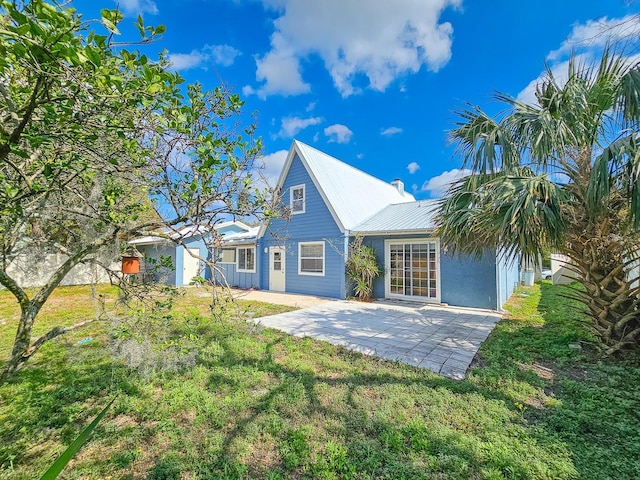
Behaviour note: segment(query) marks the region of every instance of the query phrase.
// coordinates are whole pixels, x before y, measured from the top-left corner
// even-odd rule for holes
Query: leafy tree
[[[1,1],[0,11],[0,283],[14,295],[22,310],[10,358],[3,370],[2,379],[7,379],[47,341],[74,327],[58,327],[33,340],[32,331],[38,312],[67,273],[79,263],[93,262],[105,266],[118,258],[118,242],[154,232],[178,232],[186,226],[207,231],[227,215],[240,216],[262,213],[265,198],[251,184],[253,162],[260,150],[260,141],[253,138],[254,126],[241,115],[242,101],[225,86],[205,92],[199,84],[185,86],[179,74],[170,72],[163,56],[155,62],[127,43],[116,41],[121,14],[114,10],[103,10],[100,22],[86,22],[72,9],[39,0],[21,2]],[[9,267],[16,259],[27,257],[40,261],[50,252],[62,253],[65,259],[50,277],[43,280],[44,286],[31,295],[11,275]],[[139,16],[135,23],[141,34],[138,44],[153,41],[165,28],[148,27]],[[180,244],[181,235],[166,235]]]
[[[638,129],[640,116],[640,68],[621,53],[607,48],[598,64],[586,65],[574,57],[569,61],[566,82],[556,77],[550,68],[537,86],[537,104],[527,104],[506,94],[496,94],[495,99],[505,106],[505,111],[493,118],[474,105],[459,112],[460,120],[451,134],[466,167],[473,171],[472,175],[457,182],[441,202],[438,220],[441,239],[459,251],[480,254],[485,247],[497,247],[514,259],[521,253],[534,259],[548,247],[567,255],[585,290],[575,292],[585,305],[593,328],[611,355],[623,348],[638,346],[640,337],[640,290],[637,266],[640,219],[640,154]]]

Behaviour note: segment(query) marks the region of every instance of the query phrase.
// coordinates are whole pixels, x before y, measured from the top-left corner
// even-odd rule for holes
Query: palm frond
[[[503,125],[489,116],[479,108],[475,107],[459,111],[458,114],[461,120],[456,122],[457,128],[451,131],[449,136],[451,141],[456,144],[456,154],[463,158],[463,167],[468,168],[479,174],[491,173],[508,168],[518,163],[518,157],[509,131],[505,129]]]
[[[605,206],[612,190],[615,187],[624,189],[629,202],[630,212],[636,228],[640,227],[640,135],[636,132],[628,132],[603,149],[594,162],[589,181],[588,192],[588,204],[591,211],[597,211]]]
[[[513,260],[520,254],[529,257],[535,257],[546,248],[561,245],[563,240],[564,224],[561,208],[567,194],[562,188],[550,180],[547,175],[537,175],[528,169],[521,169],[519,177],[501,171],[492,175],[472,176],[462,179],[450,190],[449,195],[440,202],[440,211],[436,220],[438,227],[437,233],[451,251],[479,256],[488,248],[497,248],[504,252],[505,257]]]

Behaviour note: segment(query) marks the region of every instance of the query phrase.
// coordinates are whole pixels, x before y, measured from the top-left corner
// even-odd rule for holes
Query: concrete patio
[[[369,303],[349,301],[332,301],[291,312],[254,319],[257,323],[301,337],[307,336],[339,345],[351,350],[428,369],[443,376],[454,379],[463,379],[476,352],[501,317],[498,312],[389,301]]]

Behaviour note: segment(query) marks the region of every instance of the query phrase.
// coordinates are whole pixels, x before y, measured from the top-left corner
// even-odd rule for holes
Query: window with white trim
[[[299,243],[298,260],[298,274],[303,275],[324,276],[325,272],[325,242],[303,242]]]
[[[305,184],[290,187],[290,207],[292,214],[296,214],[305,213]]]
[[[237,272],[252,273],[256,273],[255,256],[255,247],[238,247],[237,250],[237,261],[236,270]]]
[[[219,262],[223,264],[231,264],[236,263],[236,249],[234,248],[224,248],[220,250]]]

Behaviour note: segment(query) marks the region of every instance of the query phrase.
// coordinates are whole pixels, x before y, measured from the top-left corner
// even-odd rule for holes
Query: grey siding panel
[[[161,256],[167,257],[171,258],[175,268],[176,263],[176,247],[172,244],[152,244],[150,245],[138,245],[137,248],[139,252],[143,255],[145,260],[150,259],[159,260]],[[164,284],[176,286],[176,273],[175,269],[158,269],[155,273],[155,280]]]
[[[494,309],[498,309],[496,286],[496,268],[495,257],[488,252],[482,259],[478,260],[468,256],[453,257],[443,251],[441,246],[440,257],[440,276],[441,302],[454,306]],[[408,238],[419,238],[418,235],[396,235],[388,236],[365,237],[364,243],[373,247],[376,251],[379,265],[383,269],[385,264],[384,253],[384,240],[389,239],[400,240]],[[385,279],[383,274],[374,281],[373,295],[378,298],[385,298]],[[431,237],[425,235],[425,239]]]
[[[286,250],[285,280],[287,292],[307,294],[337,298],[345,298],[345,284],[344,261],[342,254],[345,239],[299,158],[295,156],[281,192],[283,202],[288,206],[290,187],[305,184],[305,213],[292,215],[289,221],[285,219],[276,219],[271,221],[260,244],[259,255],[261,259],[261,288],[269,289],[269,259],[263,248],[284,245]],[[325,276],[298,275],[298,243],[303,242],[325,242]]]

